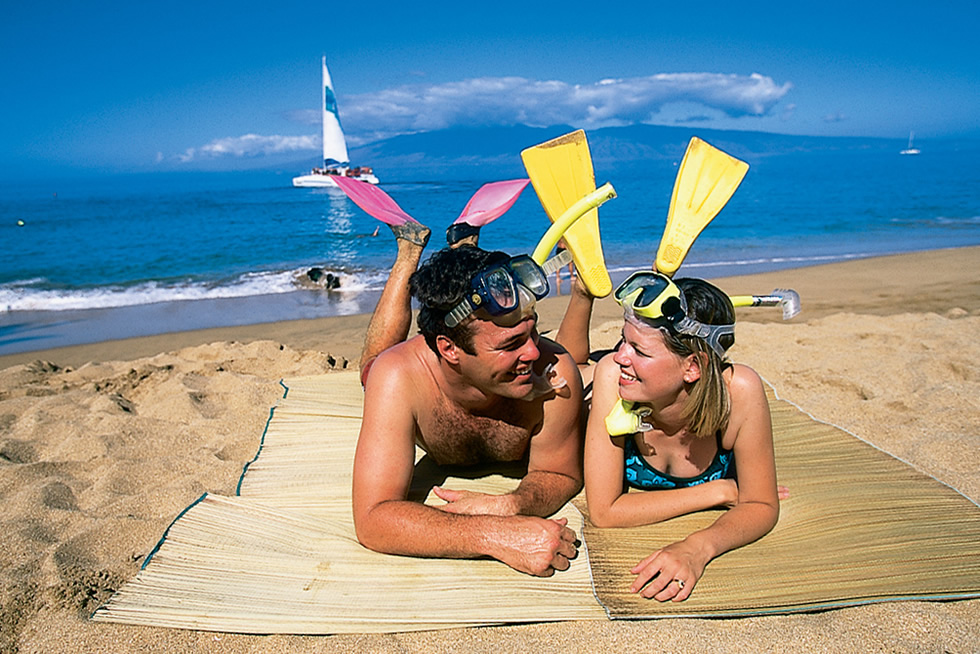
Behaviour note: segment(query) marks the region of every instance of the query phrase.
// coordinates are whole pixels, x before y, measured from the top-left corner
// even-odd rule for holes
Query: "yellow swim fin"
[[[749,168],[748,164],[733,157],[694,136],[690,142],[678,171],[669,208],[667,222],[655,261],[656,270],[671,277],[680,266],[694,241],[707,224],[719,213],[734,193]]]
[[[616,197],[616,192],[611,183],[607,183],[575,202],[556,219],[541,238],[531,256],[539,265],[543,265],[548,256],[571,226],[576,222],[605,202]],[[572,261],[571,250],[565,250],[568,257],[567,263]]]
[[[521,156],[533,186],[549,219],[554,223],[576,202],[596,190],[592,161],[584,131],[579,130],[522,151]],[[597,208],[593,208],[570,227],[562,237],[571,253],[580,278],[595,297],[604,297],[612,292],[612,283],[605,265],[600,239]]]

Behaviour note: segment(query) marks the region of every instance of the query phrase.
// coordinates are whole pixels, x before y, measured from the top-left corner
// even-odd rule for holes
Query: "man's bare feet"
[[[417,222],[406,222],[398,225],[389,225],[397,240],[398,239],[403,240],[424,248],[428,241],[432,231],[427,227]]]

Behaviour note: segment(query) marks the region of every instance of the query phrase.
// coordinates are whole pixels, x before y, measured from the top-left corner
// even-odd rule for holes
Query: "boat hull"
[[[914,136],[914,132],[910,132],[910,134],[907,149],[900,151],[900,155],[918,155],[921,151],[913,146]]]
[[[334,180],[337,175],[323,174],[315,174],[311,173],[293,178],[292,183],[294,187],[304,187],[339,188]],[[379,183],[378,178],[372,174],[361,174],[359,175],[348,175],[349,178],[375,185]]]

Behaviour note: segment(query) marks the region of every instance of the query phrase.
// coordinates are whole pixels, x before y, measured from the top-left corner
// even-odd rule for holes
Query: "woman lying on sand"
[[[625,527],[655,523],[684,514],[718,507],[726,509],[712,525],[649,555],[630,570],[636,577],[630,591],[661,601],[686,599],[693,591],[707,564],[715,557],[756,540],[770,531],[777,521],[781,490],[777,491],[771,423],[767,399],[760,378],[751,368],[725,361],[725,354],[734,342],[735,313],[729,298],[719,288],[699,279],[681,279],[674,282],[664,275],[648,271],[635,273],[615,291],[616,300],[624,307],[625,319],[620,346],[595,366],[592,403],[585,446],[585,487],[591,521],[598,527]],[[649,492],[630,493],[628,487]]]

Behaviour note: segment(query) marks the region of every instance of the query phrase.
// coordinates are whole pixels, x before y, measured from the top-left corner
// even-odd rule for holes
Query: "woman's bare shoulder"
[[[750,367],[743,364],[733,364],[730,369],[729,388],[734,399],[740,396],[754,396],[760,393],[764,394],[764,385],[762,379],[758,373]]]
[[[615,353],[612,352],[602,357],[595,365],[595,370],[594,377],[597,381],[599,379],[618,378],[619,372],[619,366],[614,360]]]

